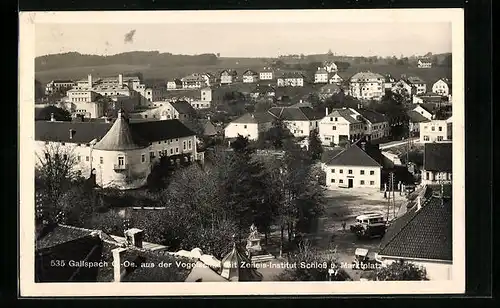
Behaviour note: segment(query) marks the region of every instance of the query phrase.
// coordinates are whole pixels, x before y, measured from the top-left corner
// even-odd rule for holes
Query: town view
[[[187,282],[451,280],[452,254],[452,53],[429,49],[423,52],[370,55],[343,52],[339,45],[325,43],[316,53],[301,53],[301,42],[297,42],[296,52],[254,57],[212,52],[173,53],[146,49],[138,43],[142,32],[133,30],[119,34],[126,51],[109,54],[88,54],[77,49],[42,55],[35,58],[35,254],[35,282]],[[441,38],[451,45],[451,37]]]

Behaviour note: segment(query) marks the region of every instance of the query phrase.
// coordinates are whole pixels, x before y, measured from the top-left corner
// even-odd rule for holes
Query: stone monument
[[[247,243],[246,248],[247,250],[251,255],[256,254],[262,252],[262,248],[260,244],[261,239],[257,229],[255,225],[253,223],[250,228],[250,233],[248,238],[247,239]]]

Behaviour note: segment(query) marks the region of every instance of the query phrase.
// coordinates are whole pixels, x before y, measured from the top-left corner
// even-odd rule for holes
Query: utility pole
[[[395,180],[395,175],[396,174],[392,173],[392,187],[393,201],[392,199],[393,203],[393,211],[394,213],[393,218],[396,216],[395,213],[396,215],[395,211],[396,207],[395,194],[394,184]]]

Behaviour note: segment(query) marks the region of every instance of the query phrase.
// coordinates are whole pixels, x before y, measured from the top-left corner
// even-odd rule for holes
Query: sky
[[[132,51],[150,51],[169,52],[173,54],[187,54],[220,53],[220,57],[274,57],[285,54],[323,54],[330,50],[337,55],[362,56],[400,56],[423,55],[429,52],[436,53],[452,52],[451,22],[420,22],[365,23],[359,22],[343,23],[279,23],[274,23],[186,23],[150,24],[37,24],[35,30],[35,40],[36,56],[76,51],[83,54],[109,55]]]

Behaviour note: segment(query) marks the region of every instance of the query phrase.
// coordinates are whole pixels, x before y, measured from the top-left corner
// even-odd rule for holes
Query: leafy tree
[[[399,260],[401,261],[396,261],[387,266],[383,267],[376,272],[376,279],[380,281],[415,281],[428,280],[426,270],[425,268],[403,260]]]
[[[36,79],[35,79],[34,83],[35,95],[35,100],[41,99],[44,95],[44,89],[40,81]]]
[[[309,142],[308,149],[309,153],[313,161],[319,160],[323,151],[323,149],[321,141],[319,137],[319,133],[317,129],[315,129],[311,131],[311,132],[308,139],[308,144]]]
[[[44,219],[53,220],[58,212],[58,203],[65,192],[75,183],[82,182],[81,173],[74,168],[77,162],[75,157],[72,151],[57,145],[48,145],[42,150],[41,155],[37,155],[38,162],[35,168],[35,189],[38,193],[44,214]]]
[[[35,120],[43,120],[47,121],[51,120],[51,118],[52,114],[53,114],[56,121],[71,121],[71,115],[67,110],[60,108],[51,105],[43,108],[39,110],[39,111],[35,113]]]
[[[269,141],[274,148],[278,150],[283,149],[284,142],[289,139],[293,136],[289,130],[286,126],[282,118],[277,117],[272,121],[272,126],[265,135],[265,139]]]
[[[98,194],[94,189],[88,189],[83,185],[75,185],[64,193],[58,201],[57,206],[58,211],[64,213],[64,223],[73,226],[84,227],[93,214],[97,212],[100,202]]]

